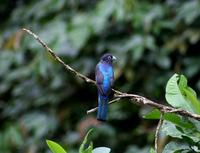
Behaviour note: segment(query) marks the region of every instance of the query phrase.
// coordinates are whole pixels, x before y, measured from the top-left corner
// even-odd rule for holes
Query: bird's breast
[[[107,79],[109,80],[112,76],[113,78],[113,70],[111,66],[106,66],[102,65],[104,66],[100,66],[100,70],[104,77],[104,79],[108,80]]]
[[[103,85],[104,91],[108,92],[110,90],[111,86],[111,80],[113,77],[113,71],[112,66],[102,65],[104,66],[100,66],[100,70],[103,75]]]

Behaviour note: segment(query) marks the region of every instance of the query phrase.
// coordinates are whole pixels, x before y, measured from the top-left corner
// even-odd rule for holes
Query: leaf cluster
[[[169,152],[178,153],[186,152],[189,153],[193,152],[194,153],[198,153],[200,150],[200,125],[199,121],[174,114],[175,113],[165,113],[163,117],[164,121],[161,130],[162,134],[178,139],[177,140],[173,140],[168,143],[165,147],[163,151],[165,153]],[[194,113],[199,114],[199,111],[200,103],[197,99],[197,97],[196,93],[192,88],[188,86],[186,77],[183,75],[174,74],[169,80],[166,86],[166,92],[165,94],[167,102],[171,105],[176,108],[180,108],[191,112]],[[149,119],[159,119],[161,114],[160,110],[154,109],[153,111],[145,115],[144,118]]]

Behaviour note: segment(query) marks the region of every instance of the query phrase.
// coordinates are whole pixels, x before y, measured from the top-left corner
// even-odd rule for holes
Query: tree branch
[[[131,101],[132,103],[140,105],[149,106],[159,109],[160,111],[164,113],[168,113],[172,112],[180,115],[188,117],[193,118],[200,121],[200,115],[194,114],[187,111],[186,110],[178,109],[172,107],[159,104],[148,99],[144,97],[138,95],[125,93],[114,89],[111,90],[114,92],[114,97],[119,99],[116,99],[110,102],[110,104],[114,103],[114,102],[118,101],[123,98],[125,98]],[[72,73],[76,76],[84,80],[85,82],[94,84],[95,86],[96,84],[97,83],[93,80],[80,73],[67,64],[66,64],[55,54],[53,50],[46,45],[46,43],[41,40],[40,37],[31,31],[25,28],[21,29],[26,32],[32,36],[48,51],[52,57],[66,68],[66,70],[67,70]],[[87,111],[87,113],[95,112],[98,108],[98,107],[92,109]]]

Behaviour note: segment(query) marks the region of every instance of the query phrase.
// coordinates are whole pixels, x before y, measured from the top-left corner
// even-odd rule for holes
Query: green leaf
[[[199,108],[200,110],[200,103],[199,106],[196,109],[195,106],[199,105],[196,102],[195,102],[190,100],[183,95],[184,94],[183,92],[187,87],[187,82],[186,78],[182,76],[182,77],[177,74],[174,74],[169,80],[166,86],[166,92],[165,96],[168,103],[174,107],[179,108],[180,108],[184,109],[193,113],[200,113]],[[179,85],[178,83],[179,80]],[[195,105],[193,104],[195,103]],[[191,100],[191,97],[190,98]]]
[[[87,149],[85,149],[85,145],[86,145],[89,134],[91,133],[93,129],[90,129],[87,133],[79,149],[79,153],[92,153],[93,148],[93,144],[91,142]]]
[[[182,93],[182,94],[185,98],[186,99],[191,102],[192,105],[196,113],[200,114],[200,103],[197,99],[197,97],[196,93],[192,88],[187,85],[187,80],[185,76],[184,75],[180,75],[179,83],[179,87]]]
[[[191,102],[192,105],[196,113],[200,114],[200,103],[197,99],[197,97],[196,93],[192,88],[187,85],[187,80],[185,76],[184,75],[180,75],[179,83],[178,84],[182,94],[184,97],[186,99]]]
[[[189,152],[190,149],[188,145],[187,147],[187,145],[175,142],[172,142],[168,143],[165,147],[163,151],[163,153],[182,153],[183,150],[188,150]]]
[[[46,142],[48,146],[51,150],[53,153],[67,153],[59,144],[55,142],[50,140],[46,140]]]
[[[181,139],[185,139],[183,140],[187,141],[188,144],[191,144],[193,140],[194,143],[192,144],[200,142],[200,132],[198,131],[194,128],[190,129],[186,129],[178,127],[175,128],[180,132],[181,132]]]
[[[186,93],[186,98],[190,101],[194,108],[196,113],[199,114],[200,114],[200,102],[197,100],[196,93],[194,93],[194,92],[190,87],[189,89],[188,87],[184,89],[185,95]]]
[[[180,75],[179,79],[179,83],[178,84],[181,91],[182,92],[184,88],[188,87],[187,86],[187,80],[185,76],[184,75]]]
[[[148,119],[159,119],[161,114],[161,112],[157,109],[153,109],[152,111],[144,115],[143,118]]]
[[[181,93],[181,92],[177,83],[179,79],[179,75],[178,74],[174,74],[169,80],[166,86],[166,92],[165,96],[168,103],[174,107],[182,108],[186,110],[188,110],[192,112],[194,112],[190,105],[189,104],[184,98]],[[182,85],[181,83],[181,87],[183,87]]]
[[[162,132],[166,135],[170,136],[174,138],[178,138],[180,139],[183,137],[181,137],[183,133],[177,129],[175,125],[170,122],[166,121],[163,121],[162,128],[161,132]]]
[[[182,137],[189,145],[194,146],[196,143],[192,138],[186,135],[182,135]]]
[[[180,116],[173,113],[165,113],[163,117],[163,119],[169,121],[177,126],[187,128],[192,128],[193,126],[190,122],[182,119],[182,117],[180,117]],[[146,119],[160,119],[161,112],[157,109],[156,109],[152,110],[152,111],[148,113],[143,116]]]
[[[99,148],[95,148],[92,153],[110,153],[111,149],[107,147],[97,147]]]
[[[84,153],[92,153],[93,147],[93,143],[91,142],[89,146],[88,145],[88,149],[87,147],[83,152]]]
[[[161,132],[163,132],[163,134],[170,136],[174,138],[177,138],[183,141],[184,139],[187,143],[188,144],[193,145],[199,142],[200,140],[200,132],[195,129],[194,127],[190,129],[188,128],[184,128],[176,126],[172,123],[167,121],[164,121],[163,123]]]

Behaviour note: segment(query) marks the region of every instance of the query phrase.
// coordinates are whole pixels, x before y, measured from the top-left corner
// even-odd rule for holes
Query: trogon
[[[96,66],[95,73],[95,77],[96,83],[98,90],[98,106],[97,119],[101,121],[105,121],[107,120],[108,106],[109,96],[111,92],[112,87],[114,82],[114,78],[113,61],[117,58],[109,53],[106,53],[101,57],[99,62]]]

